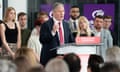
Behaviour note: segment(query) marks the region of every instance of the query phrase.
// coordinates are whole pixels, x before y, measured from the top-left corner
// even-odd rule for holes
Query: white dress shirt
[[[70,18],[71,25],[72,31],[77,31],[74,29],[74,25],[73,22],[77,23],[76,24],[77,29],[78,31],[78,24],[79,26],[78,19],[74,20]]]

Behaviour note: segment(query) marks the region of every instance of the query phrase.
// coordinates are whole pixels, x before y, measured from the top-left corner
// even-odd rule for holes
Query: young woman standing
[[[21,46],[21,35],[20,28],[19,24],[15,22],[16,14],[16,12],[14,8],[12,7],[8,7],[6,10],[4,17],[4,21],[3,19],[4,23],[5,24],[1,24],[1,38],[3,43],[2,54],[4,56],[10,56],[14,57],[15,52],[17,49],[18,48],[22,47]]]

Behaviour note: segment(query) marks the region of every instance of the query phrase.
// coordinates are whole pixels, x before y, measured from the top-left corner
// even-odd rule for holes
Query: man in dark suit
[[[63,20],[64,18],[65,11],[64,9],[64,5],[61,3],[55,3],[53,6],[53,11],[52,9],[53,14],[52,12],[53,17],[43,24],[40,31],[40,41],[43,45],[43,48],[42,48],[40,60],[41,64],[46,65],[47,62],[52,58],[53,58],[57,56],[57,52],[56,54],[57,50],[52,48],[56,48],[58,46],[62,45],[66,43],[74,42],[73,35],[72,37],[71,31],[69,27],[69,24]]]
[[[70,18],[68,22],[69,22],[70,28],[72,33],[74,37],[75,40],[78,30],[79,26],[78,21],[80,20],[78,20],[80,16],[80,10],[79,6],[75,5],[73,5],[70,9]]]

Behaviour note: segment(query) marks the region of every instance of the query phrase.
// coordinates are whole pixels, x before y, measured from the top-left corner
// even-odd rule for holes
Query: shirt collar
[[[74,20],[71,18],[70,17],[70,21],[73,22],[78,22],[78,19]]]
[[[53,16],[53,20],[55,24],[58,24],[60,21],[62,23],[62,21],[61,21],[56,20]]]

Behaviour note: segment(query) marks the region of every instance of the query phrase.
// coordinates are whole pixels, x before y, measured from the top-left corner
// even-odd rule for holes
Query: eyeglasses
[[[111,23],[113,21],[103,21],[106,22]]]

